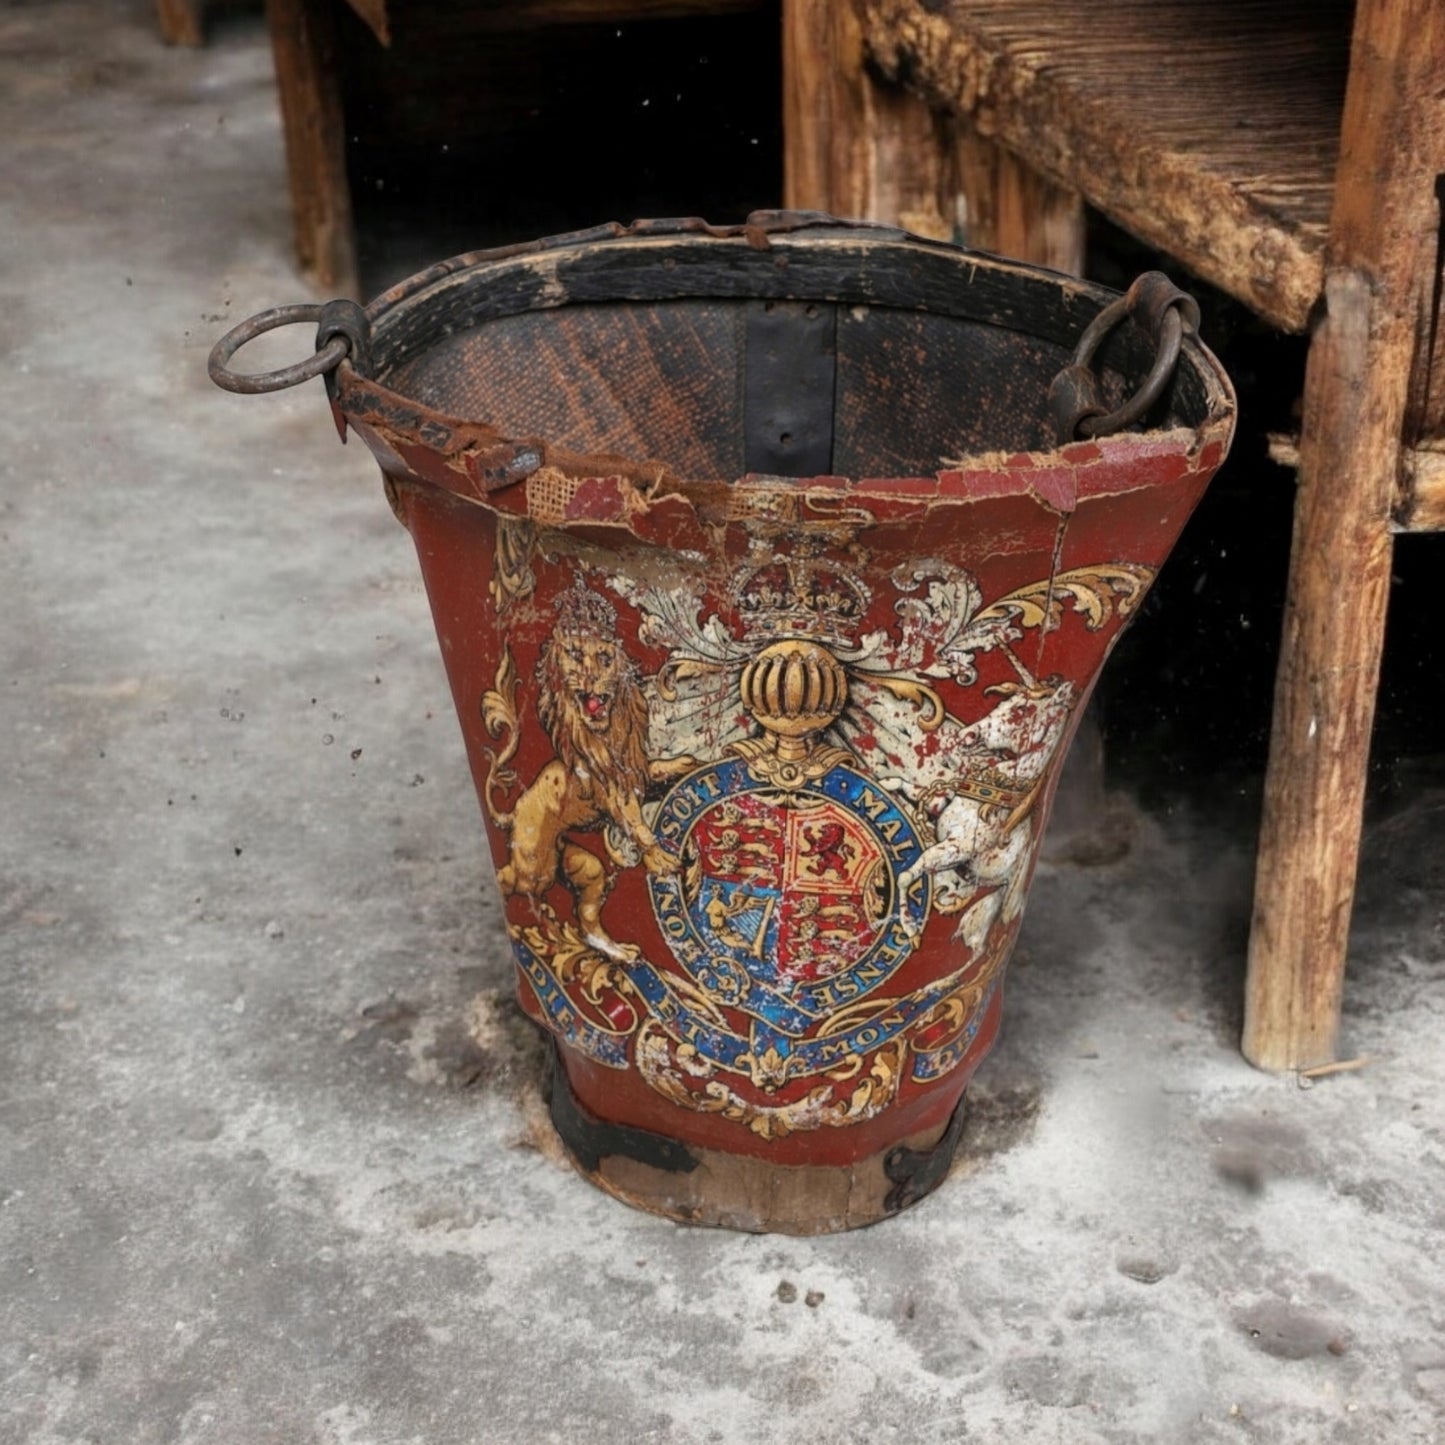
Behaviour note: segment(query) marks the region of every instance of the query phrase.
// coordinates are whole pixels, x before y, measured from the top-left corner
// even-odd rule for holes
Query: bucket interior
[[[657,463],[681,479],[728,479],[752,472],[784,476],[923,477],[982,452],[1047,451],[1056,445],[1046,404],[1049,382],[1069,362],[1076,338],[1109,295],[1075,281],[955,251],[873,240],[791,251],[786,269],[739,242],[672,243],[679,255],[659,259],[657,243],[605,243],[610,266],[598,272],[595,254],[547,256],[550,287],[529,286],[517,260],[465,269],[380,316],[377,328],[377,381],[456,420],[490,424],[507,437],[540,439],[568,451]],[[1118,405],[1152,360],[1148,341],[1126,325],[1105,344],[1098,362],[1106,405]],[[1174,383],[1146,420],[1150,426],[1200,425],[1210,411],[1204,378],[1187,351]]]

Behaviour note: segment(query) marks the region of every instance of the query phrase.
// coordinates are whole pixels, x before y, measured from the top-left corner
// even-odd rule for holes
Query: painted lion
[[[637,949],[613,940],[602,923],[601,912],[611,881],[600,857],[566,835],[572,832],[606,831],[608,851],[616,860],[630,853],[655,875],[676,872],[677,863],[658,843],[640,811],[648,787],[680,776],[696,765],[691,756],[649,761],[645,749],[648,721],[647,704],[632,663],[618,643],[616,612],[605,599],[579,585],[561,596],[558,623],[543,648],[537,669],[540,719],[556,753],[522,794],[508,820],[512,833],[509,862],[497,874],[504,899],[518,893],[539,904],[561,876],[575,896],[577,917],[587,943],[602,953],[621,960],[637,957]]]

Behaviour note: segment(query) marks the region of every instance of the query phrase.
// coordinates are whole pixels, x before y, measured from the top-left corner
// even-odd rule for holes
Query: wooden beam
[[[1445,532],[1445,450],[1421,448],[1410,451],[1405,458],[1406,493],[1396,518],[1396,530],[1404,532]]]
[[[955,180],[951,125],[920,99],[899,88],[878,83],[865,67],[862,26],[852,0],[783,0],[784,137],[784,204],[790,208],[826,210],[838,215],[885,221],[933,238],[948,239],[955,233]]]
[[[356,258],[345,150],[344,122],[337,80],[337,41],[333,0],[265,0],[285,136],[297,257],[301,268],[318,287],[354,294],[356,286]]]
[[[834,191],[833,152],[835,145],[847,146],[853,138],[835,139],[840,131],[861,128],[860,103],[849,95],[847,83],[855,78],[841,73],[844,59],[839,56],[831,6],[824,0],[783,0],[782,31],[784,172],[783,205],[792,209],[839,210]]]
[[[1435,176],[1445,144],[1445,10],[1434,0],[1359,0],[1323,289],[1306,372],[1295,527],[1256,882],[1242,1047],[1251,1062],[1268,1069],[1300,1069],[1331,1061],[1336,1045],[1392,557],[1391,514],[1399,493],[1403,430],[1420,335],[1417,319],[1432,301],[1436,235]]]
[[[970,246],[1077,275],[1082,274],[1085,256],[1085,219],[1083,199],[1077,191],[1053,183],[1005,148],[981,136],[969,120],[956,121],[956,166],[961,205],[962,239]]]
[[[1392,528],[1397,533],[1445,531],[1445,451],[1438,444],[1434,447],[1406,448],[1402,454],[1401,463],[1403,494],[1395,509]],[[1267,438],[1269,459],[1296,471],[1299,466],[1299,435],[1271,434]]]

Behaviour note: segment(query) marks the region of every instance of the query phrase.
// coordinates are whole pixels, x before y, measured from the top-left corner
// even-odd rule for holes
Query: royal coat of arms
[[[532,679],[520,678],[510,646],[480,706],[493,740],[484,797],[508,847],[499,874],[529,1010],[569,1047],[604,1068],[635,1069],[659,1095],[769,1138],[872,1118],[908,1087],[938,1081],[963,1061],[993,993],[1021,911],[1041,821],[1040,795],[1079,699],[1072,682],[1032,672],[1020,653],[1023,639],[1073,622],[1093,632],[1135,607],[1153,572],[1122,562],[1072,568],[990,599],[966,570],[928,557],[894,567],[892,618],[882,627],[867,578],[872,560],[857,538],[866,516],[808,529],[787,517],[751,526],[748,549],[728,580],[725,605],[708,608],[705,580],[680,557],[648,570],[619,567],[617,557],[522,523],[502,524],[493,589],[502,609],[534,589],[534,567],[557,567],[565,578]],[[527,780],[514,765],[529,714],[546,736],[552,756]],[[948,928],[947,966],[911,967],[926,931]]]

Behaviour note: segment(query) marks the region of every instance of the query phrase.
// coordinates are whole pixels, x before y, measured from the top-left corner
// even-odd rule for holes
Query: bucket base
[[[680,1222],[749,1232],[814,1235],[860,1228],[899,1213],[938,1187],[949,1171],[963,1128],[966,1100],[961,1100],[947,1126],[921,1131],[886,1149],[844,1166],[778,1166],[759,1158],[689,1144],[651,1132],[609,1123],[593,1115],[578,1101],[554,1052],[550,1107],[552,1122],[574,1167],[593,1184],[628,1205]]]

